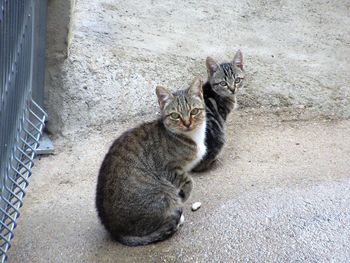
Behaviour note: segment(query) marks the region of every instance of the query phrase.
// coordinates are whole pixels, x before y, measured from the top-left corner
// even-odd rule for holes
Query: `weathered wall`
[[[62,96],[66,91],[64,87],[65,79],[63,65],[68,57],[70,42],[71,44],[71,36],[74,14],[75,0],[48,0],[47,32],[46,45],[46,70],[45,93],[45,108],[49,115],[48,130],[53,133],[60,133],[63,126],[62,107],[63,105]]]
[[[49,128],[55,132],[60,131],[66,134],[97,129],[102,125],[111,122],[116,123],[155,114],[158,110],[154,91],[156,84],[164,84],[173,89],[187,85],[196,74],[205,77],[205,58],[209,55],[220,58],[230,59],[238,48],[242,48],[245,58],[246,69],[248,76],[248,85],[241,93],[239,100],[242,107],[275,109],[281,107],[310,109],[321,115],[341,118],[350,116],[350,77],[349,73],[350,59],[346,54],[350,54],[350,18],[348,14],[350,6],[347,0],[325,1],[245,1],[237,0],[233,1],[219,0],[214,2],[209,0],[195,1],[128,1],[106,0],[102,1],[78,1],[75,10],[75,21],[69,58],[56,64],[55,59],[65,54],[58,50],[61,45],[52,42],[54,59],[49,59],[48,90],[47,104],[50,116]],[[52,1],[51,10],[58,1]]]

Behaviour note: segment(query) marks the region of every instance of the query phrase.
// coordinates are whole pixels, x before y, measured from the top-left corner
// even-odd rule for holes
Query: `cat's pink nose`
[[[191,126],[191,122],[189,121],[183,121],[183,125],[187,128],[189,128]]]

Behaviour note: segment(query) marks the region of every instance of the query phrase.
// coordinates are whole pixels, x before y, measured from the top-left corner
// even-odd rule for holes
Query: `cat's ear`
[[[188,92],[190,95],[194,95],[199,97],[203,99],[203,94],[202,85],[203,83],[201,79],[197,77],[192,83],[188,91]]]
[[[206,61],[206,65],[208,73],[211,75],[213,75],[213,73],[217,70],[218,66],[218,64],[213,58],[209,57],[207,57]]]
[[[168,100],[173,98],[173,97],[172,93],[164,87],[160,86],[157,86],[156,89],[156,93],[158,98],[158,102],[160,106],[161,110],[163,110],[163,109]]]
[[[238,50],[235,55],[232,62],[234,65],[238,67],[242,70],[243,70],[243,55],[241,51],[242,50]]]

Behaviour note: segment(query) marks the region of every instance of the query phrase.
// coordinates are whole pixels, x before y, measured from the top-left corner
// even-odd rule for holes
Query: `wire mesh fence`
[[[0,262],[6,262],[7,254],[16,224],[16,221],[20,214],[19,210],[22,205],[26,187],[30,176],[34,158],[45,123],[47,116],[40,106],[33,99],[31,94],[43,92],[43,86],[38,81],[38,75],[43,76],[43,63],[39,63],[41,67],[37,67],[36,59],[38,46],[37,35],[38,22],[44,23],[43,19],[37,19],[40,14],[37,10],[43,9],[41,5],[46,5],[46,0],[0,0]]]

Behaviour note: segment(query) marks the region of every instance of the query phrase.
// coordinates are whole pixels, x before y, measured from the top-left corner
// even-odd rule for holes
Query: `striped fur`
[[[192,189],[192,180],[186,171],[198,163],[205,153],[200,148],[205,147],[204,140],[206,118],[205,117],[205,106],[202,91],[202,82],[197,79],[189,89],[180,91],[173,94],[163,87],[157,87],[157,93],[162,115],[161,119],[146,123],[127,131],[114,141],[107,154],[101,166],[97,182],[96,203],[98,214],[102,223],[111,235],[118,241],[126,245],[133,246],[144,245],[154,242],[163,240],[172,235],[178,228],[181,222],[182,210],[182,205],[188,198]]]
[[[236,96],[239,89],[243,87],[244,83],[243,58],[241,51],[238,51],[231,62],[219,64],[214,60],[208,56],[206,63],[208,74],[208,81],[203,86],[203,91],[206,108],[207,123],[206,134],[206,144],[207,150],[206,154],[198,165],[192,170],[195,172],[201,172],[210,168],[216,160],[218,155],[221,151],[225,143],[225,122],[229,113],[234,109],[238,107]]]

